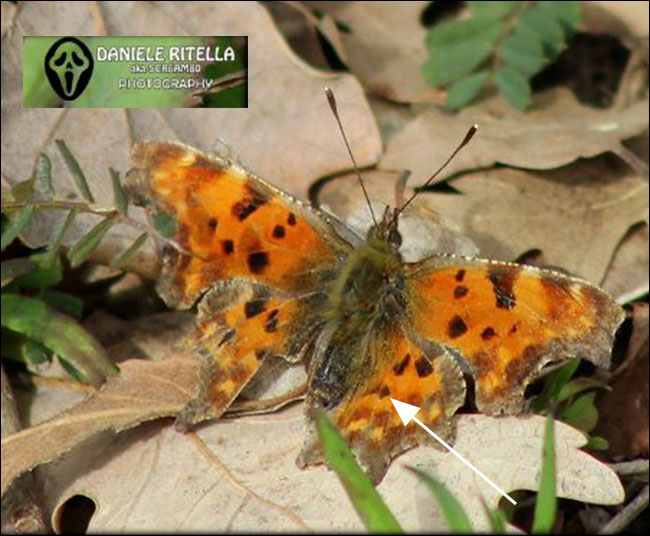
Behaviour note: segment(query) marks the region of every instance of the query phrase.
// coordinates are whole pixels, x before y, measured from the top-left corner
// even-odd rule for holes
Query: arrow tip
[[[396,400],[391,397],[391,402],[392,402],[398,414],[403,422],[405,426],[410,422],[420,409],[419,407]]]

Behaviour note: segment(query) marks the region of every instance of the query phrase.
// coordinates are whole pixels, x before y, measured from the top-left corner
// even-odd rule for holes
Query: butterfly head
[[[402,237],[398,230],[398,218],[399,212],[397,208],[386,207],[382,217],[377,223],[371,226],[367,233],[366,240],[369,243],[377,240],[385,242],[393,251],[397,252],[402,244]]]

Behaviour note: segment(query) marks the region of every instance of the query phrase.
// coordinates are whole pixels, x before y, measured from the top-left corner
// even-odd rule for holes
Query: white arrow
[[[415,422],[464,463],[478,474],[483,479],[506,498],[515,506],[517,502],[496,485],[487,477],[454,449],[425,425],[415,416],[420,409],[419,407],[396,400],[391,398],[392,403],[405,426],[412,420]]]

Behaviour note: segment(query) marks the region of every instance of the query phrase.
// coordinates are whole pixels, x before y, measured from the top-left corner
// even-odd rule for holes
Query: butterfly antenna
[[[460,150],[466,146],[474,136],[478,129],[478,125],[472,125],[461,142],[447,159],[427,180],[420,188],[419,190],[413,193],[409,199],[396,210],[392,220],[394,222],[397,218],[415,198],[420,193],[421,189],[427,186],[441,173],[454,158]]]
[[[336,101],[333,93],[330,88],[325,88],[325,93],[327,97],[330,108],[336,120],[347,150],[353,164],[355,172],[368,206],[374,225],[377,226],[377,220],[374,213],[367,190],[361,176],[354,156],[351,149],[341,121],[338,113]]]

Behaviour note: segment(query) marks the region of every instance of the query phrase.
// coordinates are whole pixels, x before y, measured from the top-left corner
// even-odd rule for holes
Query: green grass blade
[[[79,324],[75,320],[48,307],[43,301],[12,293],[3,293],[0,297],[1,309],[1,325],[6,328],[23,334],[49,348],[55,353],[69,362],[80,372],[89,383],[99,386],[107,376],[117,373],[118,369],[107,357],[101,344]]]
[[[59,227],[55,230],[52,242],[49,246],[43,264],[45,266],[51,266],[55,261],[64,237],[66,233],[69,229],[78,213],[76,208],[70,211],[69,211],[65,219],[60,222]]]
[[[564,387],[574,375],[581,362],[580,358],[574,358],[560,368],[554,371],[546,380],[542,391],[533,402],[531,406],[532,411],[539,412],[547,408],[551,402],[556,402],[559,394]]]
[[[491,529],[493,534],[506,534],[506,525],[507,519],[506,515],[502,510],[498,508],[494,509],[489,508],[484,504],[485,511],[489,521]]]
[[[457,500],[442,484],[426,473],[416,468],[410,467],[406,468],[413,472],[429,489],[438,501],[442,512],[452,533],[457,534],[466,534],[472,532],[472,528],[467,515],[461,504]]]
[[[72,268],[77,267],[90,257],[110,229],[118,220],[110,218],[101,221],[97,224],[72,247],[68,253],[68,258]]]
[[[48,200],[54,198],[54,189],[52,184],[51,171],[51,163],[49,158],[45,153],[40,153],[37,158],[34,173],[34,177],[33,192],[38,200]]]
[[[34,213],[34,205],[28,205],[23,208],[9,221],[7,225],[3,225],[1,236],[1,246],[0,250],[4,251],[8,245],[12,243],[15,238],[19,235],[32,220]]]
[[[116,207],[119,212],[124,215],[127,215],[128,209],[128,203],[126,194],[123,189],[120,179],[119,173],[113,169],[109,168],[110,173],[113,187],[114,201]]]
[[[96,203],[91,192],[84,174],[78,162],[63,140],[56,140],[56,144],[72,176],[79,191],[86,200],[90,203]]]
[[[403,533],[401,527],[376,490],[369,478],[358,465],[347,445],[325,414],[319,413],[316,419],[317,428],[323,450],[327,461],[337,474],[360,517],[366,527],[370,532],[381,533]]]
[[[120,255],[109,264],[113,268],[119,269],[133,257],[141,247],[147,239],[150,233],[144,232]]]
[[[532,533],[537,534],[549,534],[552,530],[556,515],[557,506],[555,472],[555,457],[554,424],[553,416],[549,414],[546,418],[545,430],[543,446],[543,455],[540,488],[537,497],[534,514],[534,519],[532,527]]]

